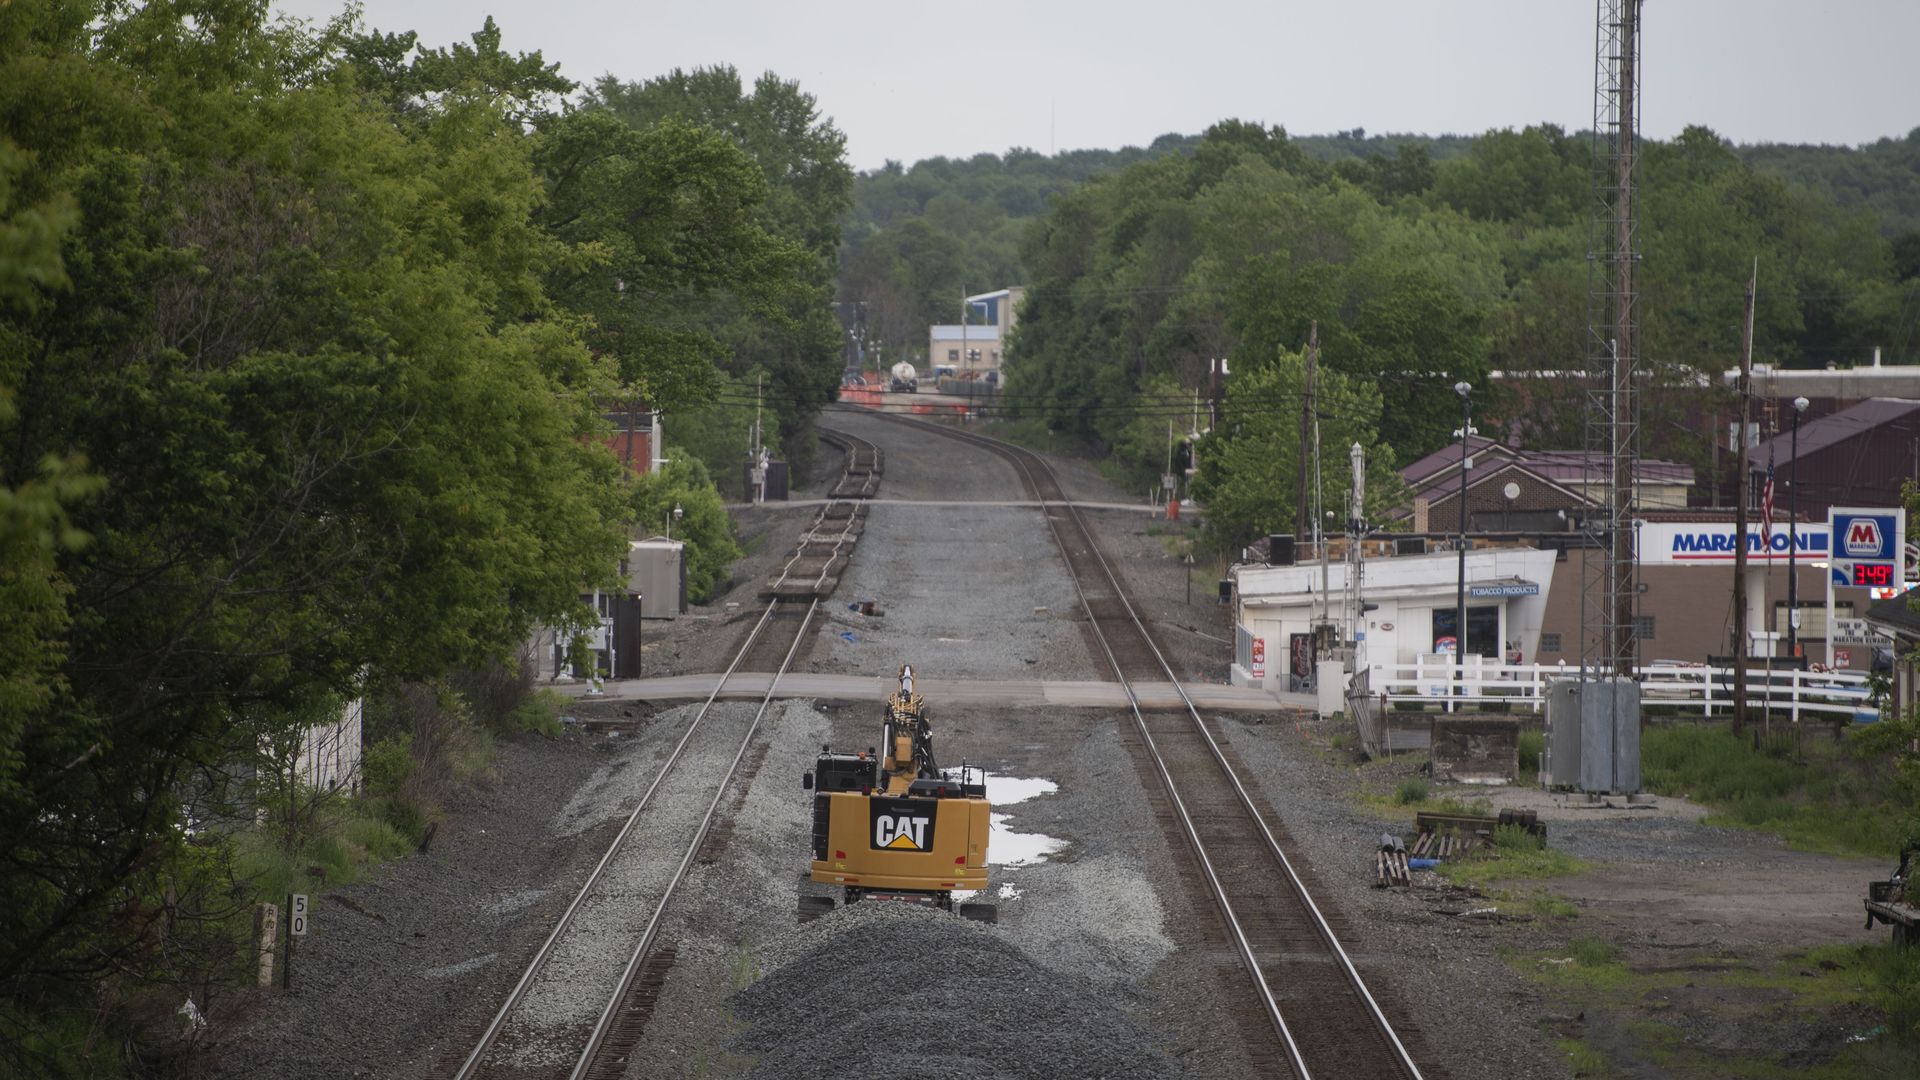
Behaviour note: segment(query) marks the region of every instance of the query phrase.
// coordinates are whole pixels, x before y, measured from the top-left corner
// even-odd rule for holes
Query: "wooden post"
[[[257,986],[271,987],[273,983],[276,939],[278,934],[279,918],[279,908],[270,902],[257,905],[255,919],[255,939],[258,944]]]
[[[288,894],[286,908],[288,920],[287,933],[285,937],[285,951],[281,962],[280,985],[282,990],[290,990],[291,972],[294,949],[293,916],[294,894]]]
[[[1315,407],[1315,380],[1318,346],[1316,321],[1310,324],[1310,335],[1305,359],[1304,388],[1299,423],[1299,452],[1296,503],[1295,531],[1301,543],[1316,535],[1318,523],[1312,520],[1309,493],[1308,464],[1311,451],[1312,420]]]

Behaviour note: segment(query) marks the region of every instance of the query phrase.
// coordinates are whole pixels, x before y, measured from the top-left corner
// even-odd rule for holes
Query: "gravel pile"
[[[737,1051],[758,1056],[748,1076],[799,1078],[878,1074],[932,1078],[1106,1077],[1121,1078],[1171,1077],[1178,1073],[1148,1035],[1112,1004],[1098,984],[1042,966],[995,931],[937,910],[870,902],[843,908],[768,948],[766,955],[780,966],[732,998],[736,1014],[751,1026],[734,1040]]]

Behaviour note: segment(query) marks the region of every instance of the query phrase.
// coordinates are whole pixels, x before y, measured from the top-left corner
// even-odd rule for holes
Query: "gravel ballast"
[[[1058,1077],[1065,1067],[1076,1076],[1123,1078],[1172,1077],[1178,1073],[1131,1018],[1112,1006],[1100,985],[1041,965],[998,932],[941,911],[908,905],[867,902],[843,908],[792,935],[809,946],[733,998],[736,1013],[751,1026],[734,1040],[735,1048],[756,1058],[748,1077],[840,1079],[852,1075],[970,1078]]]

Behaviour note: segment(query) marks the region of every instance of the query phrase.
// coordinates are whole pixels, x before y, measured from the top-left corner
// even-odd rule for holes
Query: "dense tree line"
[[[1583,367],[1592,203],[1590,137],[1549,126],[1433,138],[1352,132],[1305,138],[1230,120],[1196,138],[1164,137],[1145,149],[1044,158],[1025,152],[886,169],[859,177],[840,294],[885,314],[884,335],[907,348],[926,322],[953,318],[959,287],[1022,283],[1031,289],[1009,357],[1010,411],[1116,450],[1115,461],[1139,480],[1164,470],[1167,414],[1188,412],[1164,402],[1205,389],[1209,358],[1228,357],[1233,371],[1275,380],[1258,404],[1240,390],[1240,414],[1202,455],[1202,489],[1259,513],[1217,522],[1224,541],[1294,524],[1290,479],[1263,503],[1221,490],[1218,464],[1244,455],[1223,452],[1260,409],[1298,414],[1297,377],[1261,374],[1297,361],[1312,324],[1319,324],[1323,371],[1359,379],[1379,396],[1379,416],[1359,415],[1374,435],[1358,440],[1400,464],[1445,442],[1459,422],[1450,383],[1470,380],[1498,431],[1540,446],[1580,446],[1583,390],[1573,379],[1535,379],[1524,396],[1488,391],[1487,371],[1565,372]],[[1854,362],[1883,345],[1889,362],[1914,362],[1920,237],[1906,233],[1900,209],[1919,187],[1906,142],[1847,149],[1738,147],[1697,126],[1668,141],[1646,140],[1640,165],[1641,355],[1654,381],[1643,418],[1651,452],[1704,465],[1712,458],[1707,427],[1690,414],[1712,409],[1721,372],[1737,364],[1744,282],[1759,261],[1756,359],[1789,367]],[[1259,460],[1297,459],[1297,430],[1281,422]],[[1143,416],[1163,429],[1151,448],[1140,441]],[[1338,510],[1345,462],[1328,496]]]
[[[113,1004],[210,975],[180,967],[192,935],[245,932],[222,831],[204,826],[248,799],[243,768],[346,697],[487,667],[515,654],[533,626],[581,618],[580,592],[613,577],[633,526],[685,501],[696,585],[722,576],[731,538],[700,461],[636,486],[605,448],[607,403],[642,400],[675,413],[714,407],[747,369],[782,382],[789,428],[829,394],[838,361],[824,309],[849,179],[836,134],[795,86],[769,76],[746,95],[730,72],[705,72],[637,86],[604,83],[571,107],[573,84],[537,54],[506,52],[494,23],[451,48],[421,47],[413,34],[366,32],[351,14],[323,27],[273,19],[265,0],[164,0],[140,5],[17,0],[0,15],[0,642],[0,1073],[104,1072],[134,1039]]]

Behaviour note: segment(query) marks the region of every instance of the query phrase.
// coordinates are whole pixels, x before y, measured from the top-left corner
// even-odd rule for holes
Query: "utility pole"
[[[1352,470],[1350,501],[1350,516],[1347,525],[1350,549],[1349,583],[1353,599],[1351,613],[1353,621],[1353,672],[1358,673],[1363,667],[1365,656],[1363,624],[1365,607],[1363,595],[1362,576],[1364,552],[1363,545],[1366,528],[1364,504],[1365,484],[1365,450],[1357,440],[1350,446],[1350,462]]]
[[[1227,373],[1226,360],[1222,357],[1210,358],[1208,401],[1210,430],[1220,425],[1220,409],[1223,390],[1223,378]]]
[[[1321,625],[1331,624],[1329,587],[1330,565],[1328,546],[1325,530],[1325,516],[1323,501],[1321,438],[1319,419],[1317,411],[1312,418],[1313,458],[1313,528],[1321,563]],[[1320,635],[1316,627],[1316,642]],[[1316,661],[1320,658],[1316,650]]]
[[[1800,617],[1797,600],[1797,529],[1798,507],[1797,481],[1798,435],[1801,416],[1810,404],[1809,398],[1803,396],[1793,399],[1794,415],[1793,420],[1789,486],[1791,490],[1789,525],[1788,592],[1788,643],[1787,654],[1789,658],[1798,657],[1800,651],[1797,636]],[[1833,636],[1830,631],[1827,635],[1830,642]]]
[[[1317,333],[1317,321],[1310,324],[1310,335],[1305,358],[1304,389],[1299,422],[1300,449],[1295,519],[1296,531],[1304,541],[1309,533],[1310,512],[1306,464],[1309,451],[1310,431],[1315,405],[1315,372],[1318,348]]]
[[[761,413],[763,398],[763,374],[756,374],[756,409],[753,427],[753,445],[750,451],[752,460],[751,473],[755,488],[753,501],[757,503],[764,502],[767,465],[767,458],[762,441]]]
[[[1757,257],[1746,289],[1740,376],[1736,384],[1739,401],[1737,447],[1736,505],[1734,607],[1734,690],[1733,732],[1737,735],[1743,732],[1747,718],[1747,699],[1746,692],[1748,600],[1746,586],[1747,553],[1748,433],[1754,315],[1757,286]]]

